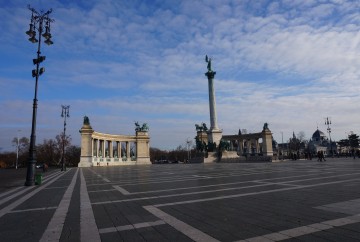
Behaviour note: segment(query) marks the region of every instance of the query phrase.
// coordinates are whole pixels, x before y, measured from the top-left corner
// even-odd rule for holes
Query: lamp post
[[[64,126],[62,142],[63,142],[62,153],[61,165],[62,165],[61,171],[66,171],[66,166],[64,161],[65,151],[65,147],[66,129],[66,118],[69,117],[69,110],[70,106],[68,105],[62,105],[62,110],[61,117],[65,118],[64,119]]]
[[[190,160],[190,149],[191,141],[188,137],[186,142],[187,144],[187,164]]]
[[[281,154],[282,152],[281,159],[282,160],[284,160],[284,154],[283,151],[284,151],[283,147],[284,149],[283,144],[284,146],[283,139],[283,131],[281,131],[282,143],[281,147],[282,145]]]
[[[19,134],[20,130],[18,130],[17,135],[17,144],[16,157],[16,161],[15,168],[18,169],[18,164],[19,150]]]
[[[332,142],[331,137],[331,127],[330,129],[331,122],[331,118],[327,117],[325,119],[325,125],[327,125],[327,131],[329,135],[330,141],[330,151],[333,158]]]
[[[51,39],[50,28],[50,23],[55,21],[49,17],[49,16],[52,11],[52,8],[46,12],[41,11],[40,13],[33,8],[28,5],[28,9],[32,12],[30,23],[30,27],[26,34],[30,36],[29,41],[33,43],[38,43],[37,58],[33,60],[33,64],[36,65],[36,68],[32,70],[32,77],[35,77],[35,92],[33,102],[32,125],[30,141],[29,156],[27,163],[27,172],[25,186],[31,186],[35,184],[35,180],[34,175],[35,175],[36,153],[36,127],[37,105],[37,92],[38,82],[39,76],[43,74],[45,70],[44,66],[40,68],[40,63],[45,60],[45,56],[41,56],[41,50],[40,52],[41,44],[41,37],[45,38],[44,44],[45,43],[48,45],[52,45],[53,43]],[[45,33],[43,33],[44,27],[45,23]],[[38,33],[38,39],[35,38]]]

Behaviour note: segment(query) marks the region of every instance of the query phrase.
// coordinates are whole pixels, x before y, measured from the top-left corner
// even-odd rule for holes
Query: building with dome
[[[330,141],[327,137],[326,134],[318,129],[313,133],[313,134],[308,144],[308,149],[311,153],[316,154],[319,152],[319,151],[324,153],[324,155],[328,155],[332,153],[330,152],[333,151],[333,153],[337,153],[337,148],[336,143],[332,141],[330,145]]]

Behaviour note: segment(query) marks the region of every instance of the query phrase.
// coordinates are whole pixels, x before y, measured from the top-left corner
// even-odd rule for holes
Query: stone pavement
[[[42,184],[34,187],[15,186],[0,190],[0,241],[266,241],[360,241],[360,159],[330,158],[326,162],[306,161],[291,161],[271,163],[193,164],[177,164],[107,167],[79,168],[69,168],[65,173],[57,170],[46,173]]]

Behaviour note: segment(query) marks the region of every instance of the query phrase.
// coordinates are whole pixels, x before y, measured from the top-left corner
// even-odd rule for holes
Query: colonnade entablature
[[[85,116],[83,125],[79,132],[81,135],[81,154],[79,167],[104,166],[132,165],[139,164],[151,164],[150,159],[150,139],[148,135],[148,129],[145,123],[142,128],[136,123],[135,135],[119,135],[96,132],[91,127],[88,117]]]

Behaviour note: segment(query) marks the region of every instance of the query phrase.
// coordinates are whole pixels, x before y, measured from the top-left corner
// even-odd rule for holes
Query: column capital
[[[214,78],[216,74],[216,72],[214,71],[209,71],[204,74],[209,78],[207,79],[214,79]]]

